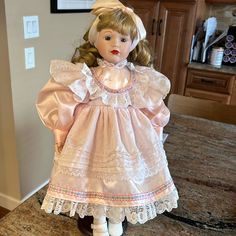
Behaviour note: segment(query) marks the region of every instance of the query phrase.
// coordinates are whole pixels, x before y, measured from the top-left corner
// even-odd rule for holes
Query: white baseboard
[[[31,192],[24,197],[23,199],[19,200],[7,195],[0,193],[0,206],[1,206],[11,211],[12,210],[18,206],[29,198],[38,191],[46,185],[48,184],[49,180],[47,180],[36,188]]]
[[[9,210],[12,210],[18,206],[21,202],[20,200],[14,198],[9,196],[2,193],[0,193],[0,206],[1,206]]]

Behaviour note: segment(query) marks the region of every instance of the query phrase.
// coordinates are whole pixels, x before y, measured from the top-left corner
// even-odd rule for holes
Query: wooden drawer
[[[210,100],[220,102],[226,104],[230,104],[230,95],[218,93],[212,92],[210,92],[199,90],[194,89],[186,88],[185,92],[185,96],[188,96],[198,98]]]
[[[188,69],[187,84],[187,88],[191,88],[201,90],[216,92],[220,93],[231,94],[232,92],[233,87],[234,83],[234,75],[230,74],[214,72],[210,71],[197,70],[193,69]]]

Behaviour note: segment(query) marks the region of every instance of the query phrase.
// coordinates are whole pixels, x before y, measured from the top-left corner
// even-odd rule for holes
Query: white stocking
[[[106,217],[104,216],[102,216],[98,218],[93,218],[93,224],[97,225],[98,224],[102,224],[106,223]]]
[[[118,223],[114,223],[110,220],[109,219],[108,231],[109,229],[109,234],[112,236],[120,236],[124,233],[123,232],[122,222]]]
[[[105,215],[104,217],[94,218],[93,223],[91,226],[91,227],[93,230],[93,236],[109,236],[108,231],[106,219]]]

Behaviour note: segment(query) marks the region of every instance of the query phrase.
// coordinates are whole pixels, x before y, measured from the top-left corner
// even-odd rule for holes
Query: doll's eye
[[[109,41],[110,39],[111,41],[111,36],[105,36],[105,40]]]
[[[121,38],[121,42],[127,42],[127,39],[125,38]]]

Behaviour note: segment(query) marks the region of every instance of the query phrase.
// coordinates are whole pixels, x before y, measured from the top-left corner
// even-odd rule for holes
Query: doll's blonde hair
[[[115,9],[106,13],[99,15],[99,22],[97,25],[97,31],[99,32],[104,29],[111,29],[120,33],[124,35],[130,35],[132,41],[137,35],[137,29],[135,24],[131,16],[125,11],[121,9]],[[76,49],[71,61],[74,63],[86,63],[90,67],[97,66],[97,58],[101,58],[101,57],[98,51],[88,40],[88,30],[83,38],[86,42],[77,48]],[[147,66],[151,66],[151,53],[148,45],[148,41],[144,39],[140,41],[133,51],[131,51],[127,59],[131,62],[137,65]]]

